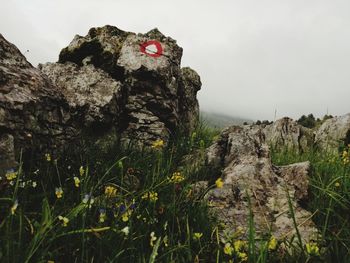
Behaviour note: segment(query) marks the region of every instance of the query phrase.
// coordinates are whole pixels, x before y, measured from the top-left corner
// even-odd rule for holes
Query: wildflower
[[[167,247],[169,246],[168,240],[168,236],[166,235],[163,240],[164,246]]]
[[[193,233],[193,239],[196,240],[200,240],[203,235],[203,233],[198,232],[194,232],[196,233]]]
[[[125,227],[121,230],[122,234],[123,232],[125,236],[128,236],[129,234],[129,227],[127,226]]]
[[[142,197],[142,199],[148,199],[152,202],[156,202],[158,199],[158,193],[153,191],[152,191],[145,193]]]
[[[51,155],[48,153],[46,153],[45,156],[46,161],[49,162],[52,160]]]
[[[338,182],[336,182],[335,185],[335,187],[340,187],[340,183]]]
[[[131,211],[130,210],[126,211],[126,212],[122,214],[122,220],[123,222],[127,222],[129,219],[130,214],[131,216]]]
[[[116,196],[117,188],[113,186],[106,186],[105,189],[105,195],[109,198],[117,197]]]
[[[15,200],[15,201],[10,210],[12,215],[14,215],[16,210],[17,210],[18,204],[18,200]]]
[[[179,183],[185,180],[184,176],[182,176],[180,172],[174,172],[171,178],[170,179],[171,182],[175,183]]]
[[[215,182],[217,188],[222,188],[224,184],[223,180],[221,179],[223,178],[218,178]]]
[[[37,187],[37,182],[35,181],[32,182],[32,187],[35,188]]]
[[[319,248],[315,242],[309,242],[311,243],[307,243],[306,246],[306,250],[309,255],[314,256],[318,256],[319,254]]]
[[[17,177],[17,172],[14,171],[14,169],[11,169],[7,171],[5,175],[6,179],[10,181],[11,181]]]
[[[80,179],[77,177],[73,177],[75,186],[76,187],[78,188],[80,185]]]
[[[58,187],[58,189],[56,186],[55,191],[56,196],[58,199],[62,198],[63,194],[63,192],[62,187]]]
[[[99,222],[101,223],[105,222],[106,218],[106,210],[104,209],[100,209],[99,212]]]
[[[224,252],[226,255],[230,255],[231,256],[233,252],[233,248],[230,243],[226,243],[224,247]]]
[[[85,194],[85,195],[82,201],[83,203],[88,205],[89,208],[91,208],[93,203],[94,203],[94,198],[93,196],[89,194]]]
[[[156,148],[154,149],[162,148],[164,145],[164,141],[160,139],[157,140],[152,143],[151,149],[152,148]]]
[[[80,166],[79,171],[80,176],[83,176],[85,172],[85,170],[83,166]]]
[[[236,252],[238,252],[245,248],[246,244],[246,242],[241,240],[238,240],[234,242],[234,248]]]
[[[247,261],[248,260],[248,256],[247,253],[243,252],[239,252],[238,251],[237,256],[240,258],[241,262]]]
[[[154,232],[151,232],[150,235],[150,246],[153,247],[154,245],[154,243],[157,239],[157,237],[156,237]]]
[[[68,225],[69,221],[70,220],[66,217],[64,217],[60,215],[59,214],[58,219],[62,222],[62,226],[66,227]]]
[[[268,245],[268,249],[271,250],[275,250],[277,246],[277,241],[275,237],[273,236],[272,236],[269,241]]]

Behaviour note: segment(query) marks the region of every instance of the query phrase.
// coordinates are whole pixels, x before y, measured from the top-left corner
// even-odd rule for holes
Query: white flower
[[[126,235],[124,236],[128,236],[129,234],[129,227],[127,226],[125,227],[120,231]]]

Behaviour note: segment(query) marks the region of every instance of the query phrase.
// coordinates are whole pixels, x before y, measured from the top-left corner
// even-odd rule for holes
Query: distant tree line
[[[308,116],[303,115],[297,120],[298,124],[299,124],[305,127],[310,128],[314,128],[319,126],[325,121],[332,118],[334,117],[331,115],[324,115],[324,117],[322,119],[318,118],[316,119],[313,115],[313,114],[306,115]]]
[[[324,122],[329,119],[333,118],[333,116],[331,115],[323,115],[325,116],[321,119],[319,118],[315,118],[313,114],[308,114],[310,115],[302,115],[297,121],[297,123],[303,126],[311,129],[319,126]],[[273,123],[272,121],[264,120],[262,121],[258,120],[252,124],[261,125],[268,125]],[[246,125],[249,123],[245,122],[242,124]]]

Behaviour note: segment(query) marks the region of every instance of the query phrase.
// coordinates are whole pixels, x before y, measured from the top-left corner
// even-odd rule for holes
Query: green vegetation
[[[349,161],[350,151],[349,146],[341,146],[341,153],[337,154],[320,152],[314,149],[302,154],[290,151],[276,152],[272,152],[272,160],[275,165],[283,165],[306,161],[310,161],[312,169],[310,177],[310,198],[307,203],[307,209],[314,213],[313,219],[320,231],[320,240],[317,241],[320,255],[317,262],[349,262],[350,254],[350,168]]]
[[[324,117],[322,119],[318,118],[316,119],[313,114],[309,114],[308,116],[303,115],[297,120],[298,124],[299,124],[305,127],[310,128],[315,128],[321,126],[323,122],[329,119],[333,118],[333,116],[331,115],[324,115]]]
[[[17,170],[9,171],[0,179],[0,262],[7,262],[244,262],[317,262],[324,260],[331,262],[345,262],[349,258],[350,234],[349,218],[350,182],[349,153],[346,147],[342,156],[324,155],[314,151],[300,155],[289,152],[273,152],[273,160],[275,164],[286,164],[310,159],[314,170],[311,179],[311,197],[307,207],[315,213],[314,218],[321,232],[322,238],[304,247],[291,249],[290,253],[279,249],[280,245],[273,236],[263,240],[256,240],[254,228],[254,215],[250,212],[248,240],[244,242],[240,237],[240,232],[223,243],[220,233],[222,227],[208,212],[208,206],[201,193],[193,191],[192,184],[199,180],[210,179],[210,188],[222,186],[222,182],[206,167],[191,172],[182,164],[183,157],[192,152],[204,153],[206,147],[210,145],[217,132],[204,127],[200,127],[191,137],[179,136],[166,146],[160,141],[154,142],[152,149],[142,149],[136,150],[132,147],[110,146],[109,150],[101,152],[89,142],[83,142],[80,148],[69,149],[60,156],[53,156],[50,152],[28,165],[21,165]]]

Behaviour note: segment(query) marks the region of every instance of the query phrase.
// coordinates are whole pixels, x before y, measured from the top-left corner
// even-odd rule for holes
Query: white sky
[[[0,33],[22,51],[30,50],[25,56],[34,65],[51,61],[57,61],[60,50],[69,44],[75,34],[86,35],[89,28],[109,24],[124,30],[145,33],[156,26],[164,34],[177,40],[179,45],[185,48],[181,66],[190,66],[200,74],[203,85],[198,97],[201,109],[256,119],[273,119],[276,108],[278,117],[288,116],[296,118],[303,114],[313,113],[317,116],[322,116],[329,110],[329,114],[340,115],[350,112],[350,1],[346,0],[179,0],[151,0],[145,1],[125,0],[0,0],[1,11],[0,22]]]

